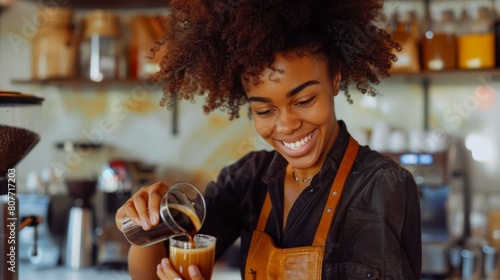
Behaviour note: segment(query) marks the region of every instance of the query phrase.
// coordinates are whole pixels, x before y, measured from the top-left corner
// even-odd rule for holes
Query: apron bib
[[[253,233],[246,264],[245,273],[245,280],[278,279],[276,280],[306,279],[308,280],[321,279],[322,275],[322,266],[326,240],[343,188],[346,179],[354,162],[359,146],[357,142],[351,137],[347,148],[336,176],[330,190],[330,195],[325,206],[323,213],[314,238],[313,245],[300,247],[288,248],[277,248],[274,244],[272,239],[265,231],[265,226],[272,207],[269,194],[268,192],[261,212],[256,230]]]

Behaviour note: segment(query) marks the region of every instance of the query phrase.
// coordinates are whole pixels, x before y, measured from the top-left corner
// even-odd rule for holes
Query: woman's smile
[[[288,154],[289,156],[296,157],[300,156],[308,152],[314,144],[315,138],[317,130],[315,128],[315,130],[308,134],[304,137],[299,137],[298,136],[299,140],[292,139],[288,140],[275,140],[279,143],[280,143],[283,149],[283,152]]]

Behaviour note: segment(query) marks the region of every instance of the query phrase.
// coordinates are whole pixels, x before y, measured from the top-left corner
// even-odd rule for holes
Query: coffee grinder
[[[0,216],[2,225],[13,225],[0,227],[0,272],[0,279],[9,280],[18,280],[18,244],[17,240],[18,232],[21,227],[21,220],[18,216],[18,211],[17,188],[19,180],[18,174],[15,167],[32,149],[40,140],[40,136],[35,132],[36,122],[39,113],[39,109],[43,99],[30,95],[14,92],[6,92],[0,91]],[[13,235],[14,240],[11,240]]]

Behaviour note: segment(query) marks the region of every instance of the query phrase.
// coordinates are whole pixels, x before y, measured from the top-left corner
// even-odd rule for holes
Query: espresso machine
[[[0,91],[0,215],[2,226],[0,230],[0,279],[7,280],[18,280],[18,274],[19,257],[18,240],[19,232],[26,224],[19,216],[19,205],[17,195],[17,188],[19,181],[19,175],[15,167],[31,150],[40,140],[39,134],[35,132],[38,109],[44,99],[16,92],[4,92]],[[32,224],[36,220],[35,227],[40,221],[36,217],[30,217],[27,221]],[[36,237],[37,230],[35,229],[34,239],[36,244]],[[33,254],[37,254],[35,245]]]
[[[384,153],[400,164],[412,174],[419,190],[421,214],[422,246],[422,279],[449,279],[450,273],[461,265],[461,250],[470,235],[470,223],[469,219],[470,207],[470,188],[467,178],[467,162],[464,145],[459,139],[451,139],[448,149],[435,152],[416,152]],[[463,211],[463,218],[461,235],[457,236],[450,233],[450,223],[447,203],[453,190],[461,192]]]
[[[96,220],[95,237],[97,248],[96,265],[101,268],[116,269],[126,269],[127,265],[127,256],[130,245],[121,232],[116,228],[115,217],[116,212],[140,187],[152,184],[157,181],[154,172],[156,167],[136,160],[111,159],[103,167],[97,183],[97,190],[95,199],[96,211]]]

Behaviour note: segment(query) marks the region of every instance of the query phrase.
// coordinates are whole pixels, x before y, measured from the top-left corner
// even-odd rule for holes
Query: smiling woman
[[[196,95],[206,96],[203,110],[208,113],[216,109],[226,109],[231,119],[239,116],[240,106],[248,103],[256,131],[274,150],[252,151],[236,162],[222,169],[217,178],[205,187],[206,219],[199,232],[217,237],[216,258],[220,257],[236,239],[241,238],[241,277],[250,279],[419,279],[421,270],[421,236],[418,192],[411,174],[396,163],[365,146],[360,146],[350,135],[344,122],[336,119],[334,101],[341,89],[350,98],[348,87],[353,84],[363,93],[374,95],[378,92],[371,86],[386,76],[399,46],[385,31],[377,27],[376,20],[382,4],[374,0],[295,0],[238,0],[221,8],[220,1],[172,1],[172,13],[166,22],[168,32],[163,37],[160,45],[167,50],[156,78],[167,80],[162,101],[169,108],[176,98],[191,99]],[[141,278],[155,274],[161,279],[173,279],[180,276],[165,257],[168,246],[156,246],[149,248],[130,248],[129,261],[131,275]],[[141,190],[119,209],[116,216],[118,226],[124,215],[138,221],[146,231],[155,224],[149,214],[156,211],[158,200],[169,188],[164,183],[157,183]],[[190,265],[191,279],[202,279],[196,267]]]

